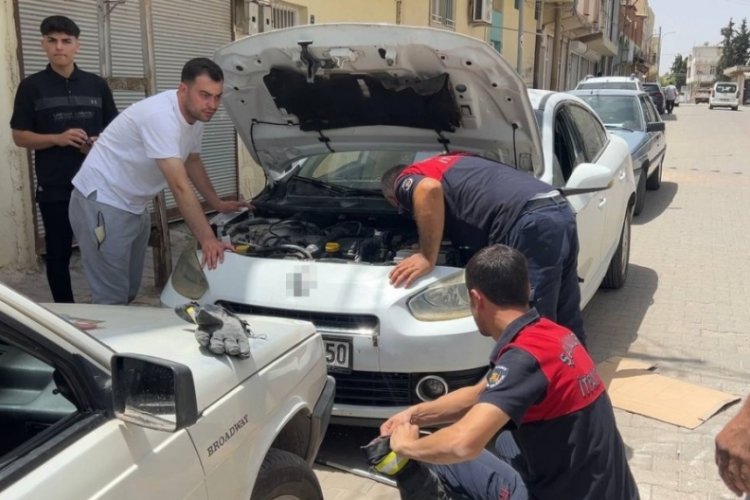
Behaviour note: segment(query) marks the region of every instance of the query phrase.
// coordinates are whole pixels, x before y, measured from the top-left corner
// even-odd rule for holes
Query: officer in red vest
[[[505,245],[492,245],[481,250],[471,258],[465,269],[472,311],[480,333],[496,340],[486,377],[474,386],[461,388],[433,401],[415,405],[395,415],[381,426],[381,435],[390,435],[390,447],[400,460],[411,459],[426,463],[456,497],[478,499],[525,499],[628,500],[640,498],[626,459],[624,444],[616,426],[612,405],[592,360],[571,331],[540,316],[535,309],[529,309],[529,287],[526,259],[520,252]],[[502,429],[496,445],[497,456],[487,451],[484,446]],[[437,426],[451,424],[424,437],[420,437],[420,428]]]

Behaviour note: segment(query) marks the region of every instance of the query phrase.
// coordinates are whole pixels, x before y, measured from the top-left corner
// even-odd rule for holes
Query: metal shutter
[[[231,15],[231,3],[224,0],[152,0],[157,83],[159,91],[176,88],[183,63],[192,57],[203,56],[210,58],[218,47],[230,41],[232,36]],[[96,0],[18,0],[24,76],[40,71],[48,62],[40,46],[39,25],[45,17],[60,13],[73,19],[81,29],[81,49],[76,60],[81,69],[99,73],[99,43]],[[236,149],[236,135],[227,113],[221,108],[205,129],[202,155],[209,175],[220,197],[235,196],[237,192]],[[143,76],[140,21],[139,0],[127,0],[113,9],[111,25],[113,76]],[[144,97],[142,92],[115,91],[114,95],[119,111]],[[41,218],[37,214],[38,244],[43,233]],[[168,189],[166,198],[168,209],[176,205]]]

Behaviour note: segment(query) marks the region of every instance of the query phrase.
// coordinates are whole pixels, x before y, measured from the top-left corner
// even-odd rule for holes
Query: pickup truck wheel
[[[636,191],[636,199],[633,212],[637,217],[642,212],[645,205],[646,191],[646,183],[647,167],[643,166]]]
[[[289,452],[272,448],[266,456],[262,464],[252,493],[251,500],[324,500],[318,480],[310,466],[302,458]]]
[[[649,190],[658,190],[660,187],[662,182],[663,162],[664,160],[662,159],[657,168],[648,178],[645,187]]]
[[[602,287],[610,289],[620,289],[625,283],[629,266],[629,260],[631,232],[632,214],[628,208],[625,218],[618,247],[613,256],[606,274],[602,283]]]

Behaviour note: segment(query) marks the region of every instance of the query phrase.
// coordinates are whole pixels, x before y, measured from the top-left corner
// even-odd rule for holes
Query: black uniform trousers
[[[71,285],[69,266],[72,250],[73,233],[68,216],[68,209],[69,201],[38,202],[44,226],[46,253],[46,272],[49,285],[54,301],[60,303],[74,303],[74,298]]]

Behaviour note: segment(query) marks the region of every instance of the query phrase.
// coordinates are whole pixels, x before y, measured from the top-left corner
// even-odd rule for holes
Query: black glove
[[[220,306],[211,304],[201,305],[194,302],[175,307],[177,315],[187,321],[197,325],[195,332],[195,338],[200,345],[208,348],[213,354],[224,354],[246,358],[250,356],[250,345],[248,339],[253,335],[248,323]]]

